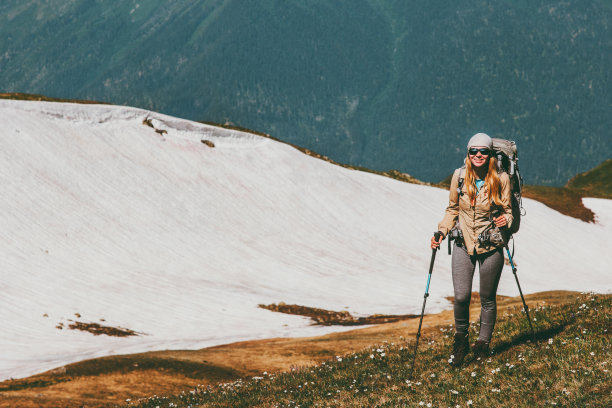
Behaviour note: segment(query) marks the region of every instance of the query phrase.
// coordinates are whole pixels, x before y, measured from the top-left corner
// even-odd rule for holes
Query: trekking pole
[[[508,257],[519,291],[527,318],[531,332],[532,338],[535,342],[535,335],[529,314],[529,309],[525,301],[520,284],[518,279],[516,267],[514,263],[507,243],[505,242],[504,247],[506,250]],[[500,214],[499,210],[493,212],[493,216],[498,217]],[[494,220],[491,220],[493,228],[495,225]]]
[[[522,301],[526,315],[530,328],[533,340],[535,336],[531,321],[529,314],[529,309],[525,301],[521,288],[517,275],[517,270],[515,266],[507,244],[505,246],[509,260],[519,291]]]
[[[429,287],[434,263],[436,254],[436,251],[440,249],[439,245],[437,249],[432,249],[432,254],[429,269],[428,277],[421,314],[417,333],[416,337],[416,341],[413,355],[413,359],[408,379],[411,380],[414,368],[416,357],[420,336],[426,301],[429,295]],[[441,234],[437,231],[434,235],[435,240],[438,241]]]

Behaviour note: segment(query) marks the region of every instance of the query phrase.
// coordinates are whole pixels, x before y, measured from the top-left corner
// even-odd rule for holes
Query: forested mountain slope
[[[522,168],[528,184],[563,185],[572,176],[612,157],[612,91],[612,34],[612,4],[609,0],[441,1],[357,0],[353,1],[287,0],[263,0],[252,2],[232,0],[128,1],[8,1],[0,4],[0,92],[25,92],[127,104],[198,120],[232,122],[320,152],[340,162],[382,170],[397,169],[427,181],[439,181],[460,164],[467,138],[478,131],[518,141]]]

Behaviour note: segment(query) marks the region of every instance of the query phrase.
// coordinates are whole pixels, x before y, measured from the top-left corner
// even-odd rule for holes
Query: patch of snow
[[[597,198],[583,198],[582,200],[584,205],[595,213],[596,217],[596,223],[602,227],[608,230],[612,228],[612,200]]]

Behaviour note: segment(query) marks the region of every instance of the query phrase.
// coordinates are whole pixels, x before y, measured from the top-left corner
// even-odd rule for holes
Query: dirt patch
[[[104,335],[116,337],[123,337],[136,336],[140,334],[132,330],[118,327],[103,326],[97,323],[91,323],[79,322],[77,321],[69,324],[68,328],[74,330],[86,331],[96,336],[100,335]]]
[[[329,326],[333,325],[348,326],[352,326],[378,324],[395,322],[420,316],[416,315],[385,315],[377,314],[365,317],[360,317],[356,318],[346,311],[334,311],[291,304],[290,306],[282,302],[278,304],[262,305],[264,304],[257,305],[261,308],[272,311],[282,313],[310,317],[315,325]]]
[[[479,292],[472,292],[471,295],[471,304],[478,303],[480,303],[480,299]],[[501,295],[497,295],[496,298],[497,302],[502,304],[510,299],[514,299],[511,297]],[[445,297],[449,302],[454,303],[454,297],[452,296]]]
[[[563,214],[591,223],[595,222],[595,214],[583,205],[582,198],[586,196],[584,192],[564,187],[532,186],[524,186],[523,193],[523,197],[525,197],[536,200],[557,211]]]
[[[154,125],[152,123],[152,119],[148,118],[150,117],[145,117],[147,118],[143,119],[142,124],[144,125],[152,128],[155,129]]]

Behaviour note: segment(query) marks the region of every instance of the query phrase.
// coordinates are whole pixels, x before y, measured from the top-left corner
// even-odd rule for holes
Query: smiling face
[[[472,165],[476,168],[480,168],[486,164],[487,164],[490,154],[489,148],[484,146],[477,146],[471,147],[468,151],[469,157]]]

